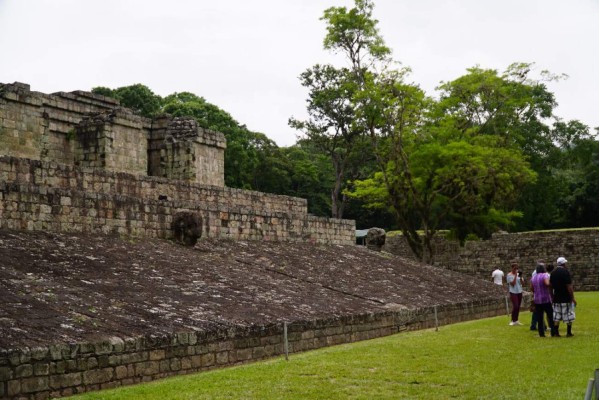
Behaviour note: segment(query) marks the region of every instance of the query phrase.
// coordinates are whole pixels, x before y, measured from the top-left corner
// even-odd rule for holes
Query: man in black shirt
[[[553,289],[553,316],[555,328],[552,336],[560,336],[559,331],[559,320],[567,324],[567,337],[573,336],[572,331],[572,323],[575,319],[574,307],[576,304],[573,291],[571,275],[567,268],[567,260],[563,257],[557,258],[557,266],[550,276],[550,283]]]

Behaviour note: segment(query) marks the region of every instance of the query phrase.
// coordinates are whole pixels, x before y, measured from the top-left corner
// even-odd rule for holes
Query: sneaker
[[[523,324],[518,321],[516,321],[512,324],[520,326]]]
[[[511,326],[512,326],[516,325],[514,321],[513,321],[508,324]]]

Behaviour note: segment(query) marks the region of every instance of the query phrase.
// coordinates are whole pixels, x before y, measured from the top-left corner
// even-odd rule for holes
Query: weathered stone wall
[[[9,155],[39,160],[55,161],[60,163],[73,164],[74,126],[88,113],[106,111],[118,106],[118,102],[112,99],[84,92],[65,93],[61,92],[50,95],[30,91],[29,85],[18,83],[7,85],[0,84],[0,155]]]
[[[256,361],[284,354],[283,326],[279,324],[266,326],[237,327],[214,331],[185,332],[171,335],[130,338],[114,337],[104,342],[88,343],[58,344],[47,347],[0,350],[0,398],[13,399],[43,399],[151,381],[156,379]],[[348,343],[390,335],[403,330],[413,330],[434,327],[436,323],[434,308],[415,310],[335,317],[324,320],[292,322],[288,327],[288,346],[290,354],[343,343]],[[440,325],[481,318],[497,316],[505,313],[504,298],[493,300],[443,306],[437,308],[437,317]]]
[[[548,263],[555,264],[557,257],[564,256],[569,261],[568,265],[573,276],[574,290],[589,291],[599,291],[599,229],[584,229],[578,230],[500,234],[495,234],[490,240],[482,241],[468,241],[463,248],[456,241],[449,241],[442,238],[435,238],[436,252],[434,265],[489,280],[491,273],[496,267],[502,269],[505,273],[509,272],[511,260],[517,261],[526,276],[530,277],[536,265],[536,261],[541,259]],[[397,255],[414,258],[403,236],[387,237],[385,250]]]
[[[355,221],[315,217],[307,214],[307,202],[303,199],[214,186],[208,186],[153,177],[144,177],[101,170],[84,169],[53,163],[4,156],[0,158],[0,228],[35,230],[47,230],[59,232],[85,232],[166,238],[172,238],[171,224],[176,212],[187,211],[198,213],[203,219],[202,236],[207,237],[247,240],[308,241],[318,243],[341,244],[353,244],[355,239]]]
[[[224,150],[226,146],[224,134],[199,128],[195,120],[162,116],[153,120],[134,115],[132,111],[121,107],[116,100],[86,92],[81,92],[45,94],[31,91],[29,85],[21,83],[0,84],[0,154],[90,168],[143,175],[158,176],[224,187]]]
[[[223,135],[211,130],[202,129],[194,118],[174,118],[166,123],[163,128],[164,121],[160,122],[159,134],[154,136],[159,138],[160,162],[154,175],[175,179],[219,186],[224,186],[224,153],[225,143]]]
[[[118,172],[124,172],[139,175],[146,175],[148,163],[146,141],[146,133],[143,129],[141,118],[123,109],[116,109],[100,113],[94,113],[84,117],[75,127],[76,136],[74,141],[75,145],[74,165],[86,168]]]
[[[202,234],[209,237],[222,237],[247,240],[297,240],[336,244],[354,243],[354,221],[319,218],[308,215],[306,200],[233,189],[224,188],[224,151],[226,144],[223,134],[200,128],[194,119],[161,116],[152,120],[135,115],[129,110],[121,108],[116,100],[84,92],[45,94],[30,91],[27,84],[0,84],[0,228],[104,233],[171,238],[171,222],[176,213],[186,211],[197,212],[203,221]],[[147,175],[166,178],[148,178]]]

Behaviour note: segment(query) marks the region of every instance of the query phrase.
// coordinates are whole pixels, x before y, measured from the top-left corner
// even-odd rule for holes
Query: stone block
[[[120,365],[122,366],[117,366],[115,369],[115,378],[119,380],[120,380],[124,379],[128,377],[128,370],[126,366]]]
[[[82,373],[77,372],[77,373],[62,374],[58,375],[54,375],[50,376],[49,385],[51,389],[60,389],[79,386],[83,383],[82,377]]]
[[[11,365],[16,366],[20,365],[22,363],[21,360],[21,352],[17,350],[13,350],[15,351],[9,351],[8,355],[7,353],[7,358],[9,361]]]
[[[114,373],[113,368],[105,368],[103,369],[98,369],[86,371],[82,372],[83,378],[83,383],[86,385],[93,385],[102,383],[107,382],[113,379]]]
[[[181,370],[181,362],[179,358],[172,358],[174,359],[170,359],[170,367],[171,371],[177,371]]]
[[[227,365],[229,362],[229,352],[227,351],[223,351],[216,354],[216,363],[219,365]]]
[[[192,368],[192,364],[191,357],[183,357],[180,359],[181,365],[181,369],[184,370],[188,370]]]
[[[51,359],[54,360],[62,360],[64,359],[66,355],[70,354],[70,349],[68,345],[60,344],[56,345],[53,345],[49,346],[49,350]],[[43,204],[42,207],[40,208],[43,208]]]
[[[26,378],[21,380],[21,393],[33,393],[48,390],[49,388],[49,377],[32,377],[30,378]]]
[[[247,348],[245,349],[239,349],[235,351],[236,357],[235,357],[237,361],[246,361],[251,359],[252,355],[252,350],[251,348]]]
[[[202,356],[198,355],[194,355],[196,356],[191,356],[191,363],[193,368],[200,368],[202,365]]]
[[[74,360],[70,359],[72,360],[67,360],[65,361],[66,365],[66,371],[69,372],[78,371],[78,367],[77,360]]]
[[[4,382],[14,378],[15,377],[12,369],[8,367],[0,367],[0,382]]]
[[[50,367],[49,363],[38,363],[34,364],[34,375],[39,376],[41,376],[48,375]]]
[[[15,377],[17,378],[30,377],[33,375],[33,366],[30,364],[22,364],[24,365],[20,365],[15,368]]]
[[[108,366],[112,366],[113,367],[121,364],[122,362],[122,356],[120,355],[111,355],[107,357],[108,359]]]
[[[122,356],[122,363],[125,364],[137,363],[148,360],[149,357],[148,352],[134,352],[136,353],[124,354]]]
[[[149,360],[153,361],[165,359],[166,354],[165,350],[154,350],[149,352]]]
[[[166,358],[178,358],[187,355],[187,348],[182,346],[179,346],[175,347],[171,347],[166,350]]]
[[[213,353],[206,353],[208,354],[203,354],[201,357],[201,361],[202,367],[206,367],[214,365],[215,361],[215,357]]]
[[[264,347],[254,347],[252,353],[252,359],[260,359],[265,357],[266,355],[266,353]]]
[[[34,360],[40,361],[45,359],[49,354],[49,349],[46,347],[33,347],[30,352],[31,354],[31,358]]]
[[[168,360],[162,360],[160,361],[159,362],[159,370],[161,373],[170,372],[170,361]]]
[[[149,376],[154,375],[160,372],[160,365],[158,361],[148,361],[135,364],[135,376]]]
[[[21,384],[20,380],[11,380],[7,382],[7,394],[8,398],[16,396],[22,393],[21,390]]]

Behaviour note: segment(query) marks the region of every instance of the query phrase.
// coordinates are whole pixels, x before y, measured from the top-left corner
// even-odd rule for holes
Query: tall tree
[[[461,239],[476,226],[489,226],[508,221],[516,215],[508,209],[517,197],[517,188],[534,179],[534,174],[528,166],[522,153],[515,147],[506,147],[502,136],[481,134],[451,113],[441,112],[444,105],[443,100],[438,103],[431,100],[416,86],[404,82],[405,71],[390,71],[383,74],[372,74],[367,80],[360,109],[361,121],[369,130],[381,171],[369,180],[355,182],[354,196],[372,199],[374,206],[389,205],[394,212],[402,232],[416,256],[425,261],[432,261],[434,254],[432,238],[441,226],[450,224]]]
[[[302,122],[291,117],[289,125],[304,132],[305,138],[315,149],[326,154],[331,160],[335,179],[330,189],[331,207],[331,215],[335,218],[342,218],[345,204],[345,196],[342,192],[347,178],[355,178],[356,167],[362,161],[360,156],[368,153],[357,151],[363,141],[363,132],[354,124],[355,112],[353,105],[353,99],[358,87],[349,69],[337,69],[329,65],[317,65],[302,74],[300,78],[303,86],[309,88],[309,96],[307,109],[311,119]]]
[[[309,90],[309,95],[307,108],[309,119],[305,121],[290,118],[290,125],[303,132],[316,148],[329,156],[333,165],[335,180],[330,190],[331,204],[331,215],[335,218],[342,218],[346,200],[343,191],[347,179],[356,179],[360,170],[359,165],[364,162],[369,153],[362,151],[365,145],[363,127],[355,124],[356,112],[354,106],[354,98],[364,82],[365,68],[373,67],[375,63],[385,60],[390,53],[379,34],[376,21],[372,17],[373,3],[368,0],[356,0],[355,7],[349,10],[344,7],[332,7],[326,10],[322,18],[327,23],[327,33],[324,40],[324,48],[333,52],[342,54],[349,66],[345,68],[337,68],[331,65],[315,65],[300,75],[301,84]]]

